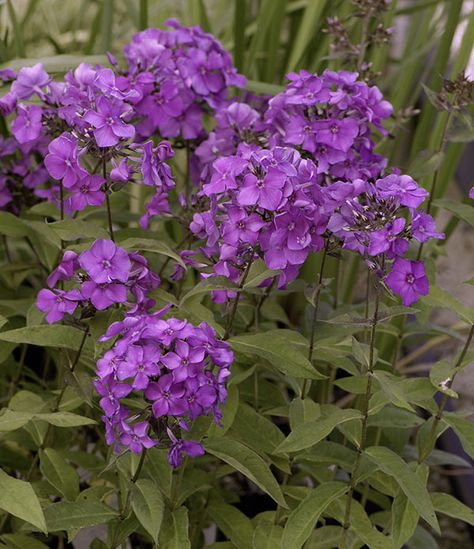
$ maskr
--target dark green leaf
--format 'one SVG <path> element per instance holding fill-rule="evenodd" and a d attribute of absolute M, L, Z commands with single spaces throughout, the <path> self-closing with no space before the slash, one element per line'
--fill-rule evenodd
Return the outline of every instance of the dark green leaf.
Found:
<path fill-rule="evenodd" d="M 50 447 L 40 451 L 40 470 L 48 482 L 62 495 L 69 501 L 74 501 L 79 494 L 79 479 L 77 474 L 73 467 L 66 462 L 60 453 Z"/>
<path fill-rule="evenodd" d="M 71 326 L 55 325 L 36 325 L 22 328 L 21 328 L 0 333 L 0 340 L 15 343 L 25 343 L 45 347 L 51 347 L 66 348 L 76 350 L 80 347 L 83 336 L 83 331 Z"/>
<path fill-rule="evenodd" d="M 207 439 L 205 445 L 206 451 L 217 457 L 230 465 L 252 481 L 275 500 L 282 507 L 287 508 L 285 500 L 278 484 L 269 467 L 258 454 L 240 442 L 224 437 Z"/>
<path fill-rule="evenodd" d="M 105 523 L 117 518 L 118 514 L 115 510 L 97 501 L 83 501 L 79 500 L 75 502 L 67 502 L 55 503 L 51 505 L 44 510 L 44 514 L 46 518 L 46 523 L 49 531 L 60 531 L 87 527 Z"/>
<path fill-rule="evenodd" d="M 208 509 L 209 514 L 216 523 L 219 528 L 234 545 L 240 549 L 248 549 L 252 547 L 252 541 L 254 530 L 251 521 L 240 511 L 234 507 L 225 503 L 219 501 L 210 505 Z"/>
<path fill-rule="evenodd" d="M 132 491 L 131 500 L 132 508 L 140 523 L 151 536 L 155 543 L 158 543 L 158 539 L 164 512 L 164 502 L 160 493 L 155 484 L 147 480 L 142 479 L 138 479 L 132 487 Z"/>
<path fill-rule="evenodd" d="M 35 526 L 44 533 L 48 533 L 44 514 L 38 499 L 30 483 L 13 478 L 0 469 L 0 509 L 1 509 Z"/>

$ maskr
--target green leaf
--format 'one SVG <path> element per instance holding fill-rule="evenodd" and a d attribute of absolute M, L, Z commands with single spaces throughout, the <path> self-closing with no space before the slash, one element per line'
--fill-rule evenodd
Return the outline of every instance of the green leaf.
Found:
<path fill-rule="evenodd" d="M 132 508 L 140 523 L 150 535 L 155 543 L 158 543 L 158 539 L 164 512 L 164 502 L 162 497 L 155 484 L 147 480 L 140 479 L 132 486 L 131 501 Z"/>
<path fill-rule="evenodd" d="M 283 533 L 283 528 L 269 519 L 262 517 L 257 517 L 254 532 L 252 543 L 252 549 L 274 549 L 280 547 Z"/>
<path fill-rule="evenodd" d="M 234 507 L 220 501 L 211 504 L 208 509 L 209 514 L 216 523 L 219 528 L 225 535 L 238 549 L 248 549 L 252 547 L 252 541 L 254 530 L 251 521 L 240 511 Z"/>
<path fill-rule="evenodd" d="M 44 513 L 48 530 L 53 532 L 93 526 L 109 522 L 118 517 L 118 512 L 104 504 L 97 501 L 90 500 L 84 501 L 79 500 L 75 502 L 68 502 L 54 503 L 45 509 Z"/>
<path fill-rule="evenodd" d="M 206 451 L 217 457 L 230 465 L 252 481 L 275 500 L 282 507 L 287 508 L 286 502 L 279 486 L 269 467 L 259 455 L 243 444 L 237 441 L 224 437 L 207 439 L 205 445 Z"/>
<path fill-rule="evenodd" d="M 58 427 L 62 427 L 66 428 L 71 427 L 76 427 L 88 425 L 92 425 L 97 423 L 96 421 L 90 418 L 72 413 L 68 412 L 55 412 L 53 413 L 41 413 L 35 414 L 35 418 L 39 419 Z"/>
<path fill-rule="evenodd" d="M 247 80 L 246 88 L 250 91 L 258 94 L 271 95 L 275 95 L 283 91 L 285 87 L 278 85 L 272 84 L 265 82 L 261 82 L 254 80 Z"/>
<path fill-rule="evenodd" d="M 452 389 L 448 387 L 448 384 L 451 380 L 456 370 L 448 360 L 441 360 L 434 364 L 430 370 L 429 375 L 430 380 L 434 386 L 441 392 L 446 394 L 452 398 L 458 398 L 458 394 Z"/>
<path fill-rule="evenodd" d="M 419 520 L 419 514 L 412 503 L 402 491 L 400 491 L 393 500 L 392 509 L 392 535 L 396 547 L 402 547 L 413 535 Z"/>
<path fill-rule="evenodd" d="M 474 227 L 474 208 L 469 204 L 465 204 L 460 202 L 447 199 L 438 199 L 434 201 L 434 205 L 442 208 L 450 212 L 460 219 L 466 222 L 472 227 Z"/>
<path fill-rule="evenodd" d="M 431 494 L 433 505 L 436 511 L 456 519 L 461 520 L 474 527 L 474 511 L 469 507 L 459 501 L 454 497 L 449 494 L 437 492 Z"/>
<path fill-rule="evenodd" d="M 56 325 L 35 325 L 31 326 L 2 332 L 0 332 L 0 340 L 15 343 L 26 343 L 43 347 L 54 347 L 78 350 L 81 344 L 83 336 L 83 331 L 70 326 Z"/>
<path fill-rule="evenodd" d="M 340 482 L 327 482 L 310 491 L 306 497 L 291 513 L 285 526 L 281 543 L 281 547 L 287 549 L 298 549 L 303 546 L 305 542 L 310 536 L 320 516 L 329 504 L 340 497 L 349 490 L 347 484 Z"/>
<path fill-rule="evenodd" d="M 317 379 L 325 379 L 325 377 L 316 370 L 303 353 L 306 349 L 308 344 L 305 338 L 296 332 L 282 329 L 283 330 L 273 330 L 257 334 L 236 336 L 228 340 L 234 351 L 249 355 L 256 355 L 269 361 L 272 365 L 285 374 L 295 377 Z"/>
<path fill-rule="evenodd" d="M 162 449 L 152 448 L 147 451 L 147 460 L 146 458 L 144 469 L 149 475 L 152 480 L 159 479 L 157 485 L 159 489 L 166 497 L 171 498 L 172 474 L 171 469 L 167 460 L 167 451 Z"/>
<path fill-rule="evenodd" d="M 40 451 L 40 468 L 41 472 L 49 483 L 62 495 L 69 501 L 74 501 L 79 494 L 79 479 L 77 474 L 73 467 L 66 462 L 60 453 L 50 447 Z"/>
<path fill-rule="evenodd" d="M 65 73 L 71 69 L 75 68 L 82 63 L 88 63 L 94 66 L 95 64 L 107 65 L 108 61 L 106 55 L 67 55 L 61 55 L 45 57 L 24 58 L 11 60 L 5 65 L 17 71 L 24 67 L 32 66 L 40 62 L 44 65 L 45 71 L 51 74 L 58 73 Z"/>
<path fill-rule="evenodd" d="M 89 222 L 70 219 L 63 220 L 48 224 L 57 234 L 63 241 L 73 241 L 82 238 L 91 238 L 96 239 L 101 238 L 106 239 L 110 238 L 108 233 L 104 228 Z"/>
<path fill-rule="evenodd" d="M 13 478 L 0 469 L 0 508 L 5 511 L 35 526 L 44 533 L 48 533 L 44 515 L 39 501 L 30 483 Z"/>
<path fill-rule="evenodd" d="M 418 512 L 432 527 L 435 531 L 439 533 L 439 526 L 429 494 L 425 486 L 417 475 L 400 456 L 387 447 L 370 447 L 365 450 L 365 455 L 379 466 L 383 472 L 393 477 L 397 482 L 402 490 Z"/>
<path fill-rule="evenodd" d="M 257 261 L 253 262 L 250 268 L 247 276 L 246 281 L 243 287 L 244 289 L 257 287 L 264 281 L 268 279 L 272 278 L 277 275 L 280 271 L 276 270 L 272 270 L 267 268 L 263 260 L 259 259 Z"/>
<path fill-rule="evenodd" d="M 327 417 L 307 422 L 297 426 L 283 442 L 276 448 L 275 453 L 281 453 L 296 452 L 303 449 L 309 448 L 322 440 L 330 434 L 336 426 L 348 421 L 361 418 L 362 414 L 357 410 L 346 409 L 344 410 L 336 410 Z"/>
<path fill-rule="evenodd" d="M 379 383 L 383 392 L 395 406 L 413 412 L 415 411 L 405 398 L 403 390 L 398 384 L 400 379 L 387 372 L 380 370 L 376 370 L 373 374 L 375 378 Z"/>
<path fill-rule="evenodd" d="M 209 293 L 215 290 L 230 290 L 237 291 L 238 289 L 235 284 L 230 281 L 230 280 L 223 276 L 218 276 L 214 277 L 210 277 L 201 281 L 185 294 L 182 298 L 180 302 L 180 307 L 192 297 L 202 294 Z"/>
<path fill-rule="evenodd" d="M 445 413 L 443 416 L 443 422 L 453 428 L 460 440 L 464 450 L 473 460 L 474 458 L 474 425 L 472 422 L 453 413 Z"/>
<path fill-rule="evenodd" d="M 166 256 L 174 260 L 184 267 L 185 265 L 181 257 L 166 244 L 160 241 L 152 239 L 136 238 L 129 238 L 118 243 L 118 245 L 128 250 L 135 250 L 146 251 Z"/>
<path fill-rule="evenodd" d="M 292 431 L 299 425 L 309 421 L 315 420 L 321 416 L 321 407 L 310 398 L 303 398 L 305 399 L 299 398 L 294 398 L 290 404 L 289 411 L 290 426 Z"/>
<path fill-rule="evenodd" d="M 22 427 L 28 423 L 32 419 L 33 415 L 32 413 L 16 411 L 5 408 L 0 411 L 0 432 L 6 432 L 13 431 Z"/>
<path fill-rule="evenodd" d="M 38 540 L 32 537 L 22 534 L 3 534 L 0 538 L 6 545 L 10 549 L 48 549 L 48 546 L 47 546 Z"/>
<path fill-rule="evenodd" d="M 450 124 L 446 133 L 446 137 L 447 141 L 458 143 L 466 143 L 474 140 L 474 123 L 472 117 L 468 111 L 454 111 L 454 115 L 451 124 Z"/>
<path fill-rule="evenodd" d="M 191 545 L 189 539 L 188 528 L 189 530 L 188 515 L 188 511 L 186 507 L 182 506 L 172 512 L 170 518 L 165 517 L 161 531 L 160 541 L 159 545 L 160 549 L 190 549 Z"/>
<path fill-rule="evenodd" d="M 442 163 L 445 155 L 444 151 L 440 151 L 432 153 L 427 150 L 422 150 L 415 158 L 408 168 L 407 172 L 414 178 L 420 178 L 432 174 L 438 170 Z"/>
<path fill-rule="evenodd" d="M 431 306 L 436 307 L 446 308 L 454 312 L 462 319 L 470 324 L 474 323 L 474 309 L 460 302 L 448 292 L 436 286 L 432 286 L 428 295 L 422 298 L 425 303 Z M 474 208 L 470 207 L 473 215 L 473 222 L 474 220 Z"/>
<path fill-rule="evenodd" d="M 0 214 L 0 234 L 11 237 L 15 237 L 20 238 L 28 235 L 31 229 L 24 223 L 22 219 L 8 212 L 3 212 L 3 210 Z"/>

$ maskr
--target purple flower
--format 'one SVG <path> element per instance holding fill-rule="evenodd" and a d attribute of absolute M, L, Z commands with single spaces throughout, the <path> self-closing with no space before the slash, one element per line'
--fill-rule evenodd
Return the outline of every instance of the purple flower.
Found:
<path fill-rule="evenodd" d="M 148 449 L 156 445 L 158 443 L 150 438 L 147 433 L 149 428 L 148 422 L 144 421 L 131 426 L 129 426 L 126 422 L 122 422 L 123 430 L 120 436 L 120 443 L 124 446 L 130 448 L 131 451 L 137 454 L 140 454 L 144 448 Z"/>
<path fill-rule="evenodd" d="M 42 111 L 41 107 L 34 105 L 25 106 L 21 104 L 18 107 L 18 116 L 13 122 L 11 128 L 14 136 L 18 142 L 22 144 L 34 141 L 40 136 L 42 129 Z"/>
<path fill-rule="evenodd" d="M 140 390 L 145 390 L 149 383 L 149 378 L 157 375 L 161 372 L 158 364 L 160 357 L 160 351 L 154 346 L 150 344 L 145 346 L 131 345 L 123 359 L 118 366 L 117 371 L 117 375 L 118 379 L 123 380 L 130 378 L 134 378 L 132 385 L 133 389 Z"/>
<path fill-rule="evenodd" d="M 75 271 L 78 267 L 77 257 L 79 256 L 73 251 L 65 251 L 62 259 L 57 268 L 49 275 L 47 279 L 47 283 L 50 288 L 53 288 L 59 280 L 71 280 Z"/>
<path fill-rule="evenodd" d="M 257 243 L 259 230 L 266 225 L 266 222 L 256 213 L 247 214 L 245 210 L 237 207 L 230 207 L 227 212 L 229 221 L 224 224 L 222 233 L 223 241 L 230 245 L 234 246 L 238 244 L 239 241 L 246 242 L 253 246 Z"/>
<path fill-rule="evenodd" d="M 194 366 L 201 364 L 204 358 L 205 353 L 203 348 L 194 348 L 184 341 L 178 339 L 175 344 L 175 351 L 167 353 L 166 355 L 161 358 L 161 363 L 170 370 L 175 370 L 179 368 L 185 371 L 189 370 L 192 371 Z"/>
<path fill-rule="evenodd" d="M 112 417 L 120 410 L 120 399 L 129 395 L 132 390 L 131 386 L 126 383 L 115 381 L 111 374 L 103 379 L 95 381 L 95 386 L 96 390 L 101 397 L 100 405 L 108 417 Z"/>
<path fill-rule="evenodd" d="M 283 195 L 282 189 L 286 178 L 285 174 L 271 167 L 265 176 L 257 176 L 253 174 L 248 174 L 244 177 L 244 181 L 237 198 L 239 204 L 243 206 L 253 205 L 257 204 L 263 208 L 274 212 L 278 207 L 282 199 Z"/>
<path fill-rule="evenodd" d="M 102 186 L 106 181 L 100 176 L 87 174 L 75 183 L 74 186 L 69 189 L 72 194 L 67 200 L 67 204 L 70 210 L 75 211 L 81 211 L 89 205 L 94 206 L 100 206 L 104 204 L 105 194 L 101 190 Z"/>
<path fill-rule="evenodd" d="M 134 126 L 124 122 L 122 117 L 129 112 L 129 108 L 122 102 L 115 100 L 109 100 L 104 97 L 98 97 L 96 104 L 96 111 L 90 110 L 84 115 L 83 119 L 94 127 L 94 136 L 99 147 L 108 147 L 116 145 L 121 138 L 129 139 L 134 137 L 135 131 Z"/>
<path fill-rule="evenodd" d="M 345 118 L 341 120 L 335 119 L 334 120 L 320 121 L 315 124 L 316 140 L 321 144 L 330 146 L 334 149 L 347 152 L 353 144 L 354 140 L 357 136 L 359 132 L 359 125 L 353 118 Z"/>
<path fill-rule="evenodd" d="M 35 93 L 42 97 L 42 89 L 49 83 L 50 79 L 48 75 L 45 71 L 42 63 L 38 63 L 32 67 L 23 67 L 18 73 L 17 79 L 12 83 L 11 92 L 21 99 L 28 99 Z"/>
<path fill-rule="evenodd" d="M 45 165 L 49 173 L 54 179 L 61 180 L 66 188 L 71 188 L 77 181 L 83 177 L 86 173 L 79 165 L 78 158 L 78 148 L 77 139 L 68 133 L 64 133 L 49 144 L 48 149 L 49 153 L 44 160 Z"/>
<path fill-rule="evenodd" d="M 426 276 L 424 266 L 421 261 L 412 261 L 401 258 L 397 258 L 392 265 L 392 269 L 385 280 L 388 287 L 395 293 L 401 296 L 402 302 L 404 306 L 409 306 L 417 301 L 420 295 L 423 296 L 428 294 L 429 290 L 429 282 Z"/>
<path fill-rule="evenodd" d="M 83 252 L 79 258 L 79 264 L 89 275 L 94 282 L 98 284 L 102 284 L 115 281 L 122 282 L 127 282 L 131 265 L 128 253 L 120 247 L 116 246 L 114 242 L 110 240 L 101 239 L 94 242 L 90 249 Z"/>
<path fill-rule="evenodd" d="M 177 468 L 181 465 L 183 458 L 183 454 L 187 455 L 194 458 L 199 456 L 204 455 L 205 451 L 201 444 L 194 441 L 184 440 L 175 440 L 172 445 L 168 453 L 168 462 L 173 468 Z"/>
<path fill-rule="evenodd" d="M 186 400 L 183 398 L 185 394 L 185 386 L 183 382 L 175 383 L 172 374 L 165 374 L 156 382 L 151 382 L 148 386 L 145 392 L 145 397 L 153 403 L 152 407 L 153 415 L 157 418 L 167 415 L 180 416 L 186 411 Z"/>
<path fill-rule="evenodd" d="M 37 306 L 40 311 L 47 313 L 46 321 L 51 324 L 63 319 L 65 314 L 72 314 L 75 310 L 77 306 L 77 299 L 71 299 L 71 295 L 66 292 L 57 290 L 53 291 L 47 289 L 43 289 L 38 293 L 37 300 Z"/>
<path fill-rule="evenodd" d="M 413 236 L 417 241 L 421 242 L 425 242 L 432 238 L 440 239 L 444 239 L 445 237 L 444 233 L 440 233 L 436 231 L 436 225 L 434 220 L 431 215 L 420 212 L 416 213 L 412 221 L 412 232 Z"/>
<path fill-rule="evenodd" d="M 81 287 L 81 294 L 84 299 L 89 299 L 96 309 L 103 310 L 116 303 L 125 303 L 127 300 L 127 287 L 123 284 L 114 282 L 110 283 L 97 283 L 91 280 L 92 281 L 85 281 Z"/>
<path fill-rule="evenodd" d="M 418 186 L 417 184 L 410 176 L 404 175 L 391 174 L 381 179 L 377 180 L 375 185 L 379 196 L 385 199 L 389 199 L 396 196 L 399 200 L 401 205 L 412 208 L 416 208 L 422 204 L 429 193 L 424 189 Z"/>

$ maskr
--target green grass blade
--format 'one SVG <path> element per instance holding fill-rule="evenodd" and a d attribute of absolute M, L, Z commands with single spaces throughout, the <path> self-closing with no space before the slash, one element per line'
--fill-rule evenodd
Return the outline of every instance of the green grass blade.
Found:
<path fill-rule="evenodd" d="M 429 86 L 431 89 L 437 92 L 441 89 L 442 77 L 445 74 L 451 51 L 453 38 L 458 25 L 464 0 L 452 0 L 449 4 L 445 6 L 446 18 L 446 22 L 440 43 L 436 53 L 436 60 L 433 67 L 432 76 Z M 436 111 L 435 107 L 431 103 L 426 102 L 416 129 L 410 156 L 414 158 L 422 149 L 426 148 L 426 137 L 430 132 L 430 128 L 435 117 Z"/>
<path fill-rule="evenodd" d="M 279 68 L 278 59 L 280 53 L 281 33 L 283 23 L 285 15 L 287 0 L 275 0 L 275 10 L 271 28 L 271 30 L 268 34 L 266 46 L 267 56 L 263 73 L 263 79 L 267 82 L 274 82 Z"/>
<path fill-rule="evenodd" d="M 23 37 L 20 25 L 14 8 L 11 0 L 7 0 L 8 13 L 13 32 L 13 40 L 15 47 L 16 53 L 18 57 L 26 57 L 24 46 Z"/>
<path fill-rule="evenodd" d="M 148 0 L 140 0 L 139 11 L 139 30 L 143 30 L 147 28 L 148 26 Z"/>
<path fill-rule="evenodd" d="M 234 37 L 233 57 L 234 63 L 238 71 L 242 72 L 244 68 L 245 50 L 245 39 L 246 17 L 246 0 L 235 0 L 234 15 Z"/>
<path fill-rule="evenodd" d="M 114 0 L 103 0 L 102 4 L 102 8 L 100 30 L 100 53 L 110 51 L 112 43 L 113 27 L 113 22 Z"/>
<path fill-rule="evenodd" d="M 308 3 L 302 16 L 300 25 L 297 36 L 290 55 L 286 68 L 286 72 L 290 72 L 296 69 L 304 53 L 306 48 L 322 25 L 321 16 L 326 6 L 327 0 L 313 0 Z"/>
<path fill-rule="evenodd" d="M 102 8 L 99 7 L 95 16 L 92 22 L 91 28 L 88 41 L 85 50 L 85 55 L 90 55 L 94 50 L 94 49 L 100 29 L 101 21 Z"/>

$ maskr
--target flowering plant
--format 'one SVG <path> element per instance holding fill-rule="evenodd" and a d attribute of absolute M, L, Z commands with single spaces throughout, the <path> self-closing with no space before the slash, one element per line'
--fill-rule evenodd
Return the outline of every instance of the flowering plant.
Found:
<path fill-rule="evenodd" d="M 437 205 L 472 224 L 471 206 L 434 201 L 443 148 L 473 127 L 466 108 L 472 97 L 472 83 L 462 75 L 430 97 L 446 118 L 441 144 L 420 175 L 398 168 L 384 146 L 397 128 L 392 104 L 384 97 L 363 57 L 376 35 L 357 46 L 349 43 L 346 62 L 355 70 L 289 71 L 285 85 L 271 93 L 255 94 L 220 42 L 197 26 L 185 27 L 173 19 L 163 29 L 146 29 L 133 36 L 120 62 L 111 54 L 102 64 L 83 62 L 54 79 L 42 63 L 0 73 L 8 90 L 0 99 L 5 131 L 0 140 L 0 232 L 3 236 L 4 287 L 15 299 L 0 299 L 2 359 L 7 369 L 7 394 L 0 415 L 0 478 L 3 539 L 51 545 L 64 534 L 72 541 L 80 529 L 108 524 L 91 546 L 116 548 L 129 540 L 137 547 L 203 547 L 215 529 L 214 547 L 416 547 L 433 532 L 440 534 L 437 512 L 474 524 L 474 512 L 450 495 L 426 489 L 431 465 L 466 467 L 466 460 L 435 447 L 442 432 L 452 428 L 472 459 L 474 425 L 447 408 L 455 377 L 470 362 L 474 320 L 473 311 L 436 286 L 434 261 L 451 230 L 440 231 L 433 216 Z M 464 340 L 457 358 L 436 362 L 428 377 L 410 375 L 404 370 L 425 348 L 412 349 L 413 334 Z M 454 311 L 462 321 L 452 330 L 428 322 L 431 310 L 441 307 Z M 384 12 L 376 2 L 356 0 L 368 27 Z M 247 492 L 261 503 L 256 514 L 242 506 Z M 341 48 L 344 27 L 331 19 L 328 32 L 339 34 L 335 46 Z M 391 34 L 377 27 L 380 37 Z"/>

